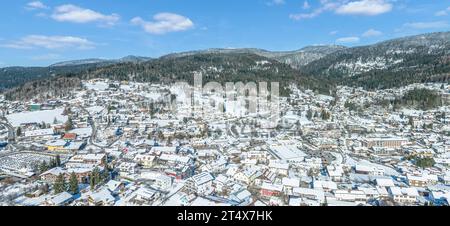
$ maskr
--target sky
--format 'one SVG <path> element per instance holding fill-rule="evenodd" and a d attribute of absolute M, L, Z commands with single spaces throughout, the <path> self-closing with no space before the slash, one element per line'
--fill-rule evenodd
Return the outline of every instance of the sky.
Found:
<path fill-rule="evenodd" d="M 15 66 L 46 66 L 56 62 L 78 59 L 94 58 L 115 59 L 130 55 L 157 57 L 170 53 L 211 48 L 260 48 L 270 50 L 296 50 L 309 45 L 335 44 L 349 46 L 366 45 L 394 38 L 424 33 L 450 30 L 450 0 L 135 0 L 131 1 L 119 0 L 43 0 L 39 1 L 27 0 L 3 0 L 0 11 L 0 67 Z"/>

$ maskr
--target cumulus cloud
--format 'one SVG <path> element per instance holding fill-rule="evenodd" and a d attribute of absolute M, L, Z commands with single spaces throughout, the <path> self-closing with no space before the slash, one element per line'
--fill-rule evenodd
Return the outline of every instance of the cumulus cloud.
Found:
<path fill-rule="evenodd" d="M 373 16 L 385 13 L 391 11 L 393 7 L 392 0 L 351 0 L 353 1 L 345 0 L 320 0 L 320 6 L 307 13 L 291 14 L 290 19 L 297 20 L 315 18 L 323 13 L 328 12 L 334 12 L 340 15 L 356 15 Z"/>
<path fill-rule="evenodd" d="M 131 20 L 132 24 L 141 26 L 146 32 L 153 34 L 157 34 L 159 35 L 168 33 L 173 32 L 185 31 L 190 29 L 194 27 L 194 23 L 188 18 L 184 16 L 172 13 L 159 13 L 153 16 L 153 21 L 146 21 L 140 17 L 136 17 Z"/>
<path fill-rule="evenodd" d="M 82 8 L 78 6 L 70 4 L 65 4 L 67 5 L 63 5 L 56 7 L 51 17 L 55 20 L 61 22 L 84 23 L 97 22 L 102 23 L 106 25 L 113 25 L 119 21 L 120 16 L 116 14 L 106 15 L 95 11 L 90 9 Z"/>
<path fill-rule="evenodd" d="M 362 15 L 367 15 L 372 16 L 381 14 L 386 13 L 392 10 L 393 6 L 392 4 L 387 2 L 383 0 L 363 0 L 359 1 L 353 1 L 343 5 L 336 9 L 336 13 L 341 14 Z"/>
<path fill-rule="evenodd" d="M 336 40 L 336 42 L 341 43 L 355 43 L 360 41 L 360 38 L 358 37 L 342 37 L 344 38 L 340 38 Z"/>
<path fill-rule="evenodd" d="M 34 35 L 30 35 L 24 37 L 19 40 L 13 41 L 9 43 L 0 45 L 5 48 L 22 49 L 34 49 L 38 48 L 53 49 L 64 49 L 68 48 L 81 49 L 90 49 L 95 48 L 95 43 L 92 42 L 84 38 L 77 37 L 71 36 L 56 36 Z"/>
<path fill-rule="evenodd" d="M 45 5 L 45 4 L 40 1 L 34 1 L 27 3 L 28 4 L 24 7 L 29 10 L 31 10 L 46 9 L 50 8 L 49 7 Z"/>
<path fill-rule="evenodd" d="M 372 37 L 379 36 L 383 34 L 382 32 L 374 29 L 369 29 L 369 30 L 363 33 L 362 36 L 365 37 Z"/>
<path fill-rule="evenodd" d="M 438 29 L 445 28 L 449 27 L 449 23 L 446 21 L 436 21 L 432 22 L 424 22 L 406 23 L 402 26 L 406 28 L 419 29 L 419 30 L 426 29 Z"/>

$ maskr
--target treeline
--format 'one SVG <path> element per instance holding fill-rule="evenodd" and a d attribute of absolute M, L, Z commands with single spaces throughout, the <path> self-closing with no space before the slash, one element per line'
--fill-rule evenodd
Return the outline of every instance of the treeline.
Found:
<path fill-rule="evenodd" d="M 44 100 L 52 98 L 56 98 L 61 97 L 65 95 L 70 91 L 77 88 L 81 88 L 81 80 L 77 77 L 68 75 L 66 76 L 59 76 L 59 77 L 43 79 L 30 82 L 7 91 L 4 94 L 6 99 L 9 100 L 19 101 L 22 100 Z"/>
<path fill-rule="evenodd" d="M 100 67 L 104 64 L 85 64 L 83 65 L 64 66 L 50 67 L 12 67 L 0 68 L 0 92 L 4 90 L 15 88 L 28 82 L 45 79 L 51 78 L 51 77 L 68 75 L 85 71 L 96 68 Z"/>
<path fill-rule="evenodd" d="M 402 107 L 406 107 L 411 108 L 423 110 L 428 110 L 440 107 L 443 103 L 442 96 L 436 91 L 425 88 L 416 88 L 409 91 L 401 97 L 399 97 L 393 100 L 384 100 L 378 103 L 382 106 L 386 107 L 391 106 L 395 109 L 398 109 Z"/>
<path fill-rule="evenodd" d="M 302 74 L 318 77 L 325 77 L 331 79 L 337 84 L 358 87 L 362 87 L 366 89 L 382 89 L 405 86 L 413 83 L 436 82 L 448 82 L 450 75 L 450 60 L 449 56 L 450 48 L 450 32 L 444 33 L 436 33 L 418 36 L 389 41 L 369 46 L 351 48 L 335 52 L 300 68 Z M 355 65 L 367 62 L 378 62 L 383 66 L 373 67 L 368 70 L 364 70 L 351 67 L 351 65 Z"/>

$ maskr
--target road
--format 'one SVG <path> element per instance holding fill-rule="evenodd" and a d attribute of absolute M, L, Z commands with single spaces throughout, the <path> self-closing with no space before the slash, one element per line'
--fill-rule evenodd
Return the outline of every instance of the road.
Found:
<path fill-rule="evenodd" d="M 105 146 L 99 145 L 94 142 L 96 139 L 98 130 L 93 119 L 93 118 L 90 113 L 87 109 L 79 105 L 76 107 L 78 107 L 88 115 L 88 122 L 90 125 L 92 129 L 92 133 L 90 137 L 89 138 L 89 145 L 92 145 L 99 148 L 108 148 L 110 147 L 120 139 L 120 137 L 119 137 L 106 145 Z"/>

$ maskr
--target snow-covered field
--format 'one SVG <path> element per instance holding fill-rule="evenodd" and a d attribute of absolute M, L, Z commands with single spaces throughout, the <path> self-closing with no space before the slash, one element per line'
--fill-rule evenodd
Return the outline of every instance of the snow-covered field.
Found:
<path fill-rule="evenodd" d="M 86 88 L 90 90 L 103 91 L 107 89 L 108 89 L 109 85 L 105 82 L 97 82 L 93 83 L 87 83 L 85 84 Z"/>
<path fill-rule="evenodd" d="M 7 156 L 0 158 L 0 169 L 7 171 L 17 172 L 21 172 L 25 173 L 29 171 L 32 171 L 33 167 L 34 164 L 38 164 L 44 161 L 49 162 L 51 159 L 51 157 L 43 155 L 34 154 L 28 153 L 21 153 L 13 155 Z"/>
<path fill-rule="evenodd" d="M 64 110 L 63 108 L 58 108 L 60 109 L 49 110 L 39 111 L 29 112 L 25 112 L 17 113 L 9 115 L 6 116 L 9 122 L 15 127 L 22 125 L 20 124 L 33 123 L 39 123 L 43 122 L 48 123 L 53 123 L 55 118 L 60 122 L 66 122 L 68 118 L 67 116 L 63 116 L 62 114 Z"/>

